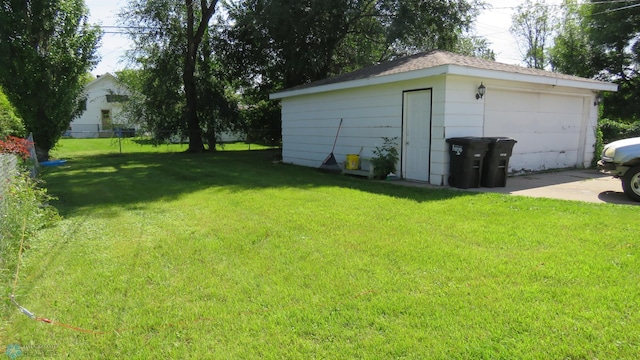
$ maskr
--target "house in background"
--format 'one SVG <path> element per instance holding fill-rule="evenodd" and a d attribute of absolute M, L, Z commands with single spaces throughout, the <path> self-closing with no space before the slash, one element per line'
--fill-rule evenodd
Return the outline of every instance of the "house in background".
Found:
<path fill-rule="evenodd" d="M 397 169 L 401 178 L 447 186 L 449 170 L 449 146 L 445 140 L 454 137 L 508 137 L 518 140 L 509 163 L 509 173 L 522 173 L 553 169 L 589 166 L 594 153 L 600 91 L 617 91 L 615 84 L 512 65 L 440 51 L 433 51 L 403 58 L 339 76 L 310 83 L 271 94 L 269 98 L 280 100 L 282 107 L 282 154 L 284 162 L 318 168 L 331 151 L 339 124 L 343 120 L 334 154 L 338 162 L 346 161 L 346 154 L 360 154 L 364 157 L 372 157 L 374 148 L 383 144 L 382 137 L 396 138 L 400 157 Z M 478 95 L 480 84 L 484 87 L 485 96 Z"/>
<path fill-rule="evenodd" d="M 114 129 L 121 132 L 121 129 L 134 129 L 135 127 L 129 124 L 128 120 L 124 118 L 121 112 L 123 103 L 128 100 L 130 93 L 126 86 L 119 81 L 115 76 L 108 73 L 97 78 L 85 86 L 84 95 L 86 98 L 80 105 L 83 111 L 82 114 L 71 122 L 70 129 L 64 134 L 76 138 L 86 138 L 109 137 L 114 136 Z"/>

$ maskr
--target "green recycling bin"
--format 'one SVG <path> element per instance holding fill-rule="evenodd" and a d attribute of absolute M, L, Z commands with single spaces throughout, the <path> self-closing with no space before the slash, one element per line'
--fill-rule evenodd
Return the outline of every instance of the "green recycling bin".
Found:
<path fill-rule="evenodd" d="M 490 188 L 495 187 L 505 187 L 506 185 L 509 162 L 514 146 L 517 141 L 511 138 L 505 137 L 488 137 L 484 139 L 489 140 L 488 150 L 484 158 L 481 179 L 481 186 Z"/>
<path fill-rule="evenodd" d="M 448 180 L 449 185 L 455 187 L 465 189 L 479 187 L 482 174 L 483 160 L 487 151 L 490 140 L 479 137 L 455 137 L 446 140 L 450 147 L 450 174 Z"/>

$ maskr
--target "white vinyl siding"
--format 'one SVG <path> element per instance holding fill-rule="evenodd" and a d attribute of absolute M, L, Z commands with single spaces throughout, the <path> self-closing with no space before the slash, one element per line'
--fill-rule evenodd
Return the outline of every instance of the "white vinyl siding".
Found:
<path fill-rule="evenodd" d="M 334 152 L 337 162 L 344 162 L 347 154 L 359 154 L 362 148 L 362 157 L 372 157 L 374 148 L 383 144 L 382 137 L 397 137 L 397 144 L 400 152 L 402 137 L 402 107 L 403 91 L 427 88 L 443 83 L 437 78 L 428 81 L 421 80 L 327 92 L 318 94 L 298 96 L 282 99 L 283 162 L 314 167 L 319 167 L 323 160 L 330 154 L 341 118 L 343 121 Z"/>
<path fill-rule="evenodd" d="M 70 125 L 71 128 L 70 135 L 77 138 L 95 138 L 101 136 L 108 136 L 112 128 L 111 126 L 104 127 L 102 120 L 103 111 L 108 111 L 111 119 L 111 123 L 119 126 L 123 125 L 134 128 L 136 125 L 129 125 L 128 119 L 125 119 L 121 111 L 123 103 L 121 102 L 127 98 L 129 93 L 125 87 L 113 76 L 109 74 L 105 74 L 88 84 L 83 91 L 86 98 L 86 109 L 81 113 L 79 117 L 73 120 Z"/>
<path fill-rule="evenodd" d="M 449 172 L 449 147 L 445 140 L 452 137 L 477 136 L 502 136 L 514 138 L 517 142 L 510 162 L 510 173 L 521 173 L 559 168 L 588 166 L 593 154 L 595 139 L 594 132 L 597 120 L 597 107 L 593 106 L 594 90 L 502 80 L 493 80 L 488 76 L 439 75 L 431 77 L 365 86 L 344 88 L 282 97 L 283 162 L 317 168 L 330 153 L 342 117 L 343 123 L 334 152 L 337 162 L 344 162 L 347 154 L 358 154 L 362 148 L 362 157 L 371 157 L 376 145 L 382 145 L 382 137 L 398 137 L 398 151 L 406 150 L 403 137 L 403 91 L 431 90 L 431 128 L 429 182 L 435 185 L 446 185 Z M 482 81 L 487 90 L 483 99 L 476 99 L 477 88 Z M 398 171 L 403 171 L 400 166 L 406 158 L 400 158 Z"/>

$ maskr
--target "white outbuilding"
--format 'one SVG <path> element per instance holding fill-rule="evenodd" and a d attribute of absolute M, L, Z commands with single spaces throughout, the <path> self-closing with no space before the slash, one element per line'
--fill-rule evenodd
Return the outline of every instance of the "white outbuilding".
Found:
<path fill-rule="evenodd" d="M 337 162 L 343 162 L 348 154 L 359 154 L 363 157 L 372 157 L 374 148 L 383 144 L 383 137 L 396 139 L 400 157 L 397 167 L 401 178 L 446 186 L 449 172 L 449 145 L 445 140 L 454 137 L 509 137 L 517 141 L 509 162 L 509 173 L 515 174 L 553 169 L 589 167 L 594 154 L 600 92 L 617 90 L 616 84 L 512 65 L 440 51 L 432 51 L 395 60 L 343 75 L 306 84 L 271 94 L 270 98 L 282 101 L 282 162 L 318 168 L 331 151 L 341 119 L 342 123 L 334 152 Z M 479 95 L 481 84 L 485 95 Z"/>

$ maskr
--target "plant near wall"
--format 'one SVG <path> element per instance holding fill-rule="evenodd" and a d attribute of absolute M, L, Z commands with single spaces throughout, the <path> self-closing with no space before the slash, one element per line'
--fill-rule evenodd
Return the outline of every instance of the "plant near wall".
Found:
<path fill-rule="evenodd" d="M 20 157 L 25 161 L 29 158 L 30 154 L 29 148 L 34 145 L 32 142 L 26 139 L 13 136 L 7 136 L 4 140 L 0 138 L 0 153 L 8 154 L 12 154 Z"/>
<path fill-rule="evenodd" d="M 31 177 L 29 172 L 19 167 L 8 177 L 5 183 L 0 206 L 0 280 L 7 269 L 12 270 L 16 263 L 19 245 L 23 239 L 27 244 L 39 229 L 46 227 L 56 222 L 59 218 L 58 212 L 54 207 L 47 205 L 49 201 L 55 199 L 47 193 L 47 189 L 41 186 L 41 182 Z"/>
<path fill-rule="evenodd" d="M 396 173 L 396 164 L 399 158 L 399 153 L 397 149 L 397 137 L 382 137 L 383 141 L 383 146 L 377 146 L 373 151 L 374 156 L 371 161 L 374 167 L 374 178 L 379 179 L 385 179 L 389 173 Z"/>
<path fill-rule="evenodd" d="M 38 230 L 55 222 L 59 217 L 56 209 L 46 204 L 54 198 L 47 193 L 47 189 L 41 186 L 41 182 L 31 176 L 29 154 L 29 148 L 34 145 L 31 141 L 9 135 L 5 140 L 0 139 L 0 167 L 2 171 L 0 178 L 1 182 L 0 187 L 0 290 L 8 283 L 8 277 L 16 269 L 20 244 L 24 242 L 28 245 L 29 241 L 33 238 Z M 17 163 L 9 160 L 14 156 L 18 159 Z"/>
<path fill-rule="evenodd" d="M 591 162 L 591 167 L 594 168 L 598 165 L 597 164 L 598 160 L 600 160 L 601 154 L 604 148 L 603 134 L 602 130 L 599 125 L 595 129 L 595 135 L 596 141 L 594 145 L 594 154 L 593 158 Z"/>

